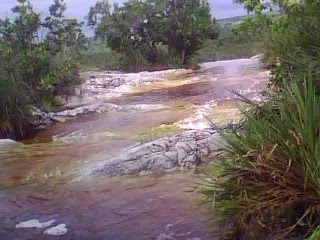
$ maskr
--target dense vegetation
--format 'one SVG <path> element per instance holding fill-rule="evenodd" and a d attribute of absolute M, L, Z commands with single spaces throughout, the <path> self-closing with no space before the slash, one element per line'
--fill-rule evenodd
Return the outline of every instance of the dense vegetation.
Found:
<path fill-rule="evenodd" d="M 209 5 L 206 1 L 200 0 L 192 1 L 188 0 L 168 1 L 161 1 L 155 0 L 141 1 L 138 0 L 125 2 L 122 6 L 115 4 L 111 12 L 111 7 L 107 1 L 97 2 L 95 6 L 90 9 L 88 16 L 88 21 L 89 25 L 94 26 L 96 36 L 105 41 L 110 48 L 122 54 L 126 58 L 122 58 L 123 65 L 132 70 L 139 70 L 144 66 L 150 65 L 175 66 L 185 66 L 190 63 L 191 57 L 199 50 L 206 39 L 213 39 L 218 37 L 219 29 L 215 19 L 211 17 Z"/>
<path fill-rule="evenodd" d="M 211 178 L 206 178 L 200 186 L 200 191 L 207 196 L 207 200 L 214 203 L 214 218 L 223 227 L 222 237 L 233 239 L 281 239 L 292 237 L 315 239 L 319 239 L 320 210 L 319 201 L 320 158 L 319 125 L 320 120 L 319 73 L 319 54 L 320 2 L 311 0 L 299 1 L 274 1 L 280 10 L 280 16 L 265 14 L 262 10 L 268 8 L 261 0 L 248 0 L 243 2 L 249 11 L 255 11 L 255 17 L 251 17 L 235 29 L 236 32 L 245 31 L 252 36 L 256 35 L 265 38 L 265 60 L 269 65 L 272 71 L 270 82 L 273 91 L 269 93 L 265 101 L 259 104 L 243 99 L 249 106 L 242 110 L 244 117 L 243 122 L 229 134 L 221 131 L 226 141 L 226 154 L 215 164 L 214 169 L 206 171 Z"/>
<path fill-rule="evenodd" d="M 215 164 L 215 171 L 220 172 L 208 188 L 203 188 L 203 192 L 210 200 L 215 193 L 215 218 L 217 222 L 228 223 L 230 228 L 224 229 L 225 236 L 234 239 L 282 239 L 295 230 L 305 234 L 320 223 L 319 194 L 319 172 L 320 140 L 319 136 L 320 108 L 320 98 L 316 96 L 312 84 L 305 84 L 302 93 L 299 85 L 295 82 L 286 87 L 281 95 L 272 94 L 267 101 L 258 105 L 251 103 L 250 110 L 242 109 L 245 119 L 240 129 L 236 129 L 233 134 L 222 133 L 227 143 L 226 153 L 222 159 Z"/>
<path fill-rule="evenodd" d="M 262 39 L 264 38 L 250 35 L 245 31 L 239 31 L 235 33 L 234 29 L 238 28 L 240 22 L 243 22 L 244 17 L 236 17 L 233 18 L 216 21 L 219 25 L 220 31 L 219 37 L 215 39 L 208 39 L 204 41 L 200 49 L 195 52 L 189 61 L 189 64 L 195 64 L 204 62 L 252 57 L 253 56 L 261 53 L 264 46 Z M 127 63 L 123 61 L 124 59 L 123 54 L 111 49 L 106 42 L 102 41 L 99 39 L 95 40 L 90 37 L 88 47 L 81 51 L 83 57 L 82 66 L 85 69 L 99 69 L 103 70 L 107 69 L 118 70 L 126 70 Z M 139 66 L 146 70 L 156 70 L 168 66 L 168 60 L 165 64 L 161 64 L 160 58 L 158 65 L 147 62 L 145 66 Z M 160 52 L 167 53 L 167 48 L 162 46 L 158 46 Z M 163 53 L 161 56 L 165 56 Z"/>
<path fill-rule="evenodd" d="M 246 33 L 251 36 L 255 36 L 264 39 L 266 52 L 265 57 L 265 61 L 271 66 L 272 74 L 271 84 L 281 90 L 288 83 L 292 81 L 297 81 L 302 83 L 304 76 L 311 74 L 315 85 L 317 93 L 320 89 L 319 76 L 320 71 L 319 66 L 320 47 L 319 43 L 320 33 L 319 31 L 320 21 L 318 14 L 320 11 L 320 5 L 319 1 L 309 0 L 300 1 L 290 0 L 280 0 L 274 1 L 274 4 L 265 4 L 264 1 L 256 0 L 242 1 L 249 11 L 255 11 L 256 17 L 249 17 L 244 23 L 239 25 L 235 30 L 236 33 Z M 264 14 L 263 10 L 272 8 L 276 4 L 282 16 L 268 14 Z"/>
<path fill-rule="evenodd" d="M 65 0 L 55 0 L 49 9 L 50 15 L 43 20 L 39 13 L 33 11 L 33 6 L 26 0 L 19 0 L 17 6 L 12 9 L 16 16 L 12 19 L 0 19 L 0 103 L 0 136 L 16 138 L 20 137 L 32 130 L 32 126 L 29 126 L 30 120 L 30 104 L 41 106 L 50 103 L 55 95 L 62 95 L 69 94 L 73 87 L 78 81 L 78 67 L 77 62 L 80 56 L 79 49 L 84 43 L 85 39 L 81 29 L 81 25 L 74 19 L 66 19 L 63 14 L 66 9 Z"/>

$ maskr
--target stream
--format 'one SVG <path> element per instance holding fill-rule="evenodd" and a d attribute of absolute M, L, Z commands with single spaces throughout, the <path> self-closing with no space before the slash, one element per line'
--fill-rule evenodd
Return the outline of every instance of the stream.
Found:
<path fill-rule="evenodd" d="M 94 71 L 83 73 L 84 83 L 76 90 L 76 95 L 68 99 L 66 106 L 69 110 L 56 114 L 55 119 L 59 122 L 22 141 L 0 140 L 0 239 L 67 239 L 117 239 L 194 240 L 217 239 L 213 236 L 219 231 L 208 224 L 209 206 L 199 204 L 199 195 L 188 190 L 198 176 L 191 171 L 165 173 L 161 171 L 146 175 L 108 177 L 101 174 L 92 174 L 94 167 L 109 159 L 113 159 L 127 151 L 132 146 L 138 146 L 154 140 L 191 130 L 201 130 L 209 128 L 207 117 L 217 124 L 236 122 L 241 118 L 235 100 L 234 90 L 256 101 L 260 100 L 261 90 L 266 89 L 269 72 L 262 69 L 258 58 L 253 58 L 207 63 L 203 63 L 200 70 L 183 70 L 183 69 L 125 74 L 116 72 L 102 72 Z"/>

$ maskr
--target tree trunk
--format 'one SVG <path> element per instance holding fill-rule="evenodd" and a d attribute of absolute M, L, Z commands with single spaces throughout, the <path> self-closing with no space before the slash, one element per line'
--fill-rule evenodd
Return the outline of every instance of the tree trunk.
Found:
<path fill-rule="evenodd" d="M 153 41 L 150 43 L 149 41 L 149 46 L 151 51 L 151 55 L 149 57 L 151 62 L 153 63 L 157 63 L 158 59 L 158 56 L 155 42 Z"/>
<path fill-rule="evenodd" d="M 169 32 L 168 37 L 168 46 L 169 58 L 169 62 L 170 64 L 174 64 L 174 52 L 176 44 L 176 32 L 172 30 L 172 31 Z"/>
<path fill-rule="evenodd" d="M 174 54 L 174 50 L 172 45 L 170 44 L 168 45 L 169 59 L 169 63 L 172 64 L 173 62 Z"/>
<path fill-rule="evenodd" d="M 186 49 L 184 48 L 181 53 L 181 67 L 185 66 L 186 62 L 185 57 Z"/>

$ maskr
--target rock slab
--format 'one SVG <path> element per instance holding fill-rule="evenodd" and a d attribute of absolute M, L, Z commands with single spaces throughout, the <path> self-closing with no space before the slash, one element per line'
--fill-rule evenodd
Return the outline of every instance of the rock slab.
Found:
<path fill-rule="evenodd" d="M 224 148 L 224 144 L 220 135 L 215 130 L 207 129 L 205 130 L 194 130 L 188 131 L 168 137 L 163 138 L 147 143 L 135 145 L 127 149 L 123 152 L 104 161 L 92 170 L 93 174 L 108 176 L 142 174 L 146 174 L 156 172 L 163 172 L 177 170 L 189 169 L 193 166 L 197 165 L 202 162 L 207 161 L 213 154 L 221 152 Z"/>

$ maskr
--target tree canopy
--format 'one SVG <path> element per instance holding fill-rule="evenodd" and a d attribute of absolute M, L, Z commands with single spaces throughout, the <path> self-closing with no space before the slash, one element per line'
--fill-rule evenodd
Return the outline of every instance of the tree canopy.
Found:
<path fill-rule="evenodd" d="M 179 59 L 179 64 L 183 66 L 187 64 L 188 59 L 200 48 L 205 39 L 210 39 L 217 38 L 219 34 L 219 28 L 215 19 L 211 17 L 209 5 L 205 0 L 148 0 L 144 1 L 138 0 L 133 0 L 124 3 L 121 7 L 117 3 L 111 8 L 107 1 L 103 1 L 97 2 L 95 6 L 91 7 L 88 16 L 88 25 L 95 27 L 95 32 L 96 36 L 106 40 L 109 46 L 113 49 L 130 57 L 140 55 L 147 59 L 150 62 L 154 63 L 158 62 L 159 46 L 166 46 L 168 56 L 170 63 L 174 63 L 176 57 Z"/>
<path fill-rule="evenodd" d="M 278 9 L 282 11 L 284 11 L 297 4 L 299 4 L 303 1 L 297 0 L 271 0 L 267 1 L 263 0 L 232 0 L 236 3 L 243 4 L 245 8 L 248 12 L 260 12 L 264 10 L 268 10 L 273 11 L 274 9 Z"/>

